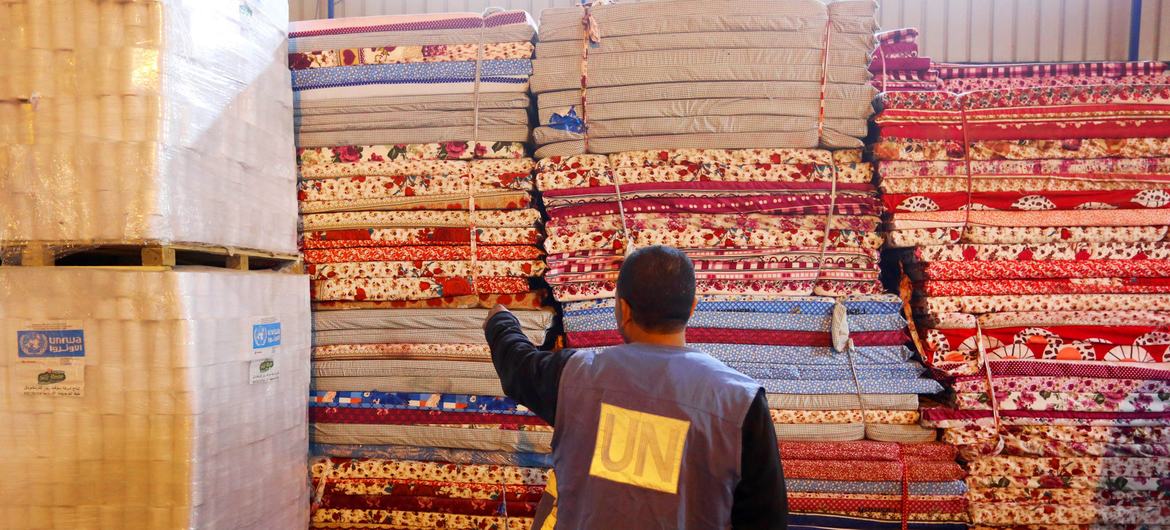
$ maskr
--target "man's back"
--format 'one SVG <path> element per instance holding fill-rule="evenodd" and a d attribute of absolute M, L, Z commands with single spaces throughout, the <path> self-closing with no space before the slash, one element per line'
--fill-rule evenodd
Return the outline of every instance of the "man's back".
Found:
<path fill-rule="evenodd" d="M 616 327 L 626 345 L 600 350 L 542 352 L 530 343 L 506 308 L 497 305 L 485 323 L 485 335 L 505 393 L 554 426 L 554 461 L 557 487 L 545 492 L 557 502 L 542 502 L 536 520 L 540 530 L 557 529 L 677 528 L 695 530 L 734 528 L 780 530 L 786 528 L 787 501 L 777 444 L 765 393 L 757 383 L 708 356 L 686 347 L 686 325 L 696 307 L 694 266 L 681 250 L 652 245 L 627 254 L 618 276 L 613 310 Z"/>
<path fill-rule="evenodd" d="M 705 354 L 684 348 L 633 343 L 601 350 L 581 350 L 568 360 L 560 380 L 556 432 L 553 443 L 560 498 L 573 500 L 559 505 L 558 526 L 562 528 L 650 528 L 724 529 L 729 526 L 735 485 L 740 481 L 741 429 L 747 412 L 760 389 L 757 383 Z"/>

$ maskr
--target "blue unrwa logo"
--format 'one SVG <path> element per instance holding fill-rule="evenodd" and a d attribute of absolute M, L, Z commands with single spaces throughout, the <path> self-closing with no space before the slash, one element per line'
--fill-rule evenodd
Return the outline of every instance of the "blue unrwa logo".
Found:
<path fill-rule="evenodd" d="M 259 349 L 281 345 L 281 325 L 278 321 L 273 323 L 254 324 L 253 329 L 253 349 Z"/>
<path fill-rule="evenodd" d="M 24 330 L 17 332 L 18 352 L 18 358 L 85 357 L 84 330 Z"/>

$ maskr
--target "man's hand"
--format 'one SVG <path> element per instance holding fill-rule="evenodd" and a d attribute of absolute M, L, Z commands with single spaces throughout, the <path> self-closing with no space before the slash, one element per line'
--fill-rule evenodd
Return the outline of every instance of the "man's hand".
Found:
<path fill-rule="evenodd" d="M 510 312 L 504 305 L 500 304 L 496 304 L 490 311 L 485 319 L 482 327 L 486 330 L 488 324 L 494 316 L 502 312 Z"/>

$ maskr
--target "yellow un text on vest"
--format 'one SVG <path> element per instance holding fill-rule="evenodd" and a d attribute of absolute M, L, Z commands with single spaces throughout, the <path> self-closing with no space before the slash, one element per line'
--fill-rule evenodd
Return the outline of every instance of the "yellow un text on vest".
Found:
<path fill-rule="evenodd" d="M 686 438 L 690 425 L 688 421 L 650 414 L 602 403 L 594 453 L 590 469 L 590 475 L 626 484 L 676 495 Z"/>

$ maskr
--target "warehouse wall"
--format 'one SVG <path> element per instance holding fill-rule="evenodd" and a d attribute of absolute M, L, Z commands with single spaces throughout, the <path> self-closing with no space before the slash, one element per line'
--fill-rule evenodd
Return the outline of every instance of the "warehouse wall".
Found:
<path fill-rule="evenodd" d="M 1170 0 L 1146 0 L 1143 7 L 1142 52 L 1143 56 L 1152 57 L 1159 60 L 1170 61 Z"/>
<path fill-rule="evenodd" d="M 1124 60 L 1128 54 L 1131 2 L 1127 0 L 883 0 L 878 22 L 884 27 L 914 26 L 926 29 L 920 38 L 925 53 L 939 60 L 962 62 L 1074 61 L 1107 59 Z M 1170 0 L 1145 0 L 1143 4 L 1140 58 L 1170 60 Z"/>
<path fill-rule="evenodd" d="M 885 28 L 916 26 L 924 29 L 922 40 L 925 52 L 937 60 L 972 62 L 1122 60 L 1127 58 L 1131 2 L 1127 0 L 880 0 L 879 23 Z M 337 17 L 451 11 L 480 11 L 489 6 L 528 10 L 537 15 L 543 8 L 577 5 L 578 0 L 340 0 L 335 8 Z M 1170 60 L 1170 0 L 1143 0 L 1141 59 Z M 290 0 L 290 15 L 293 20 L 326 18 L 325 0 Z"/>

